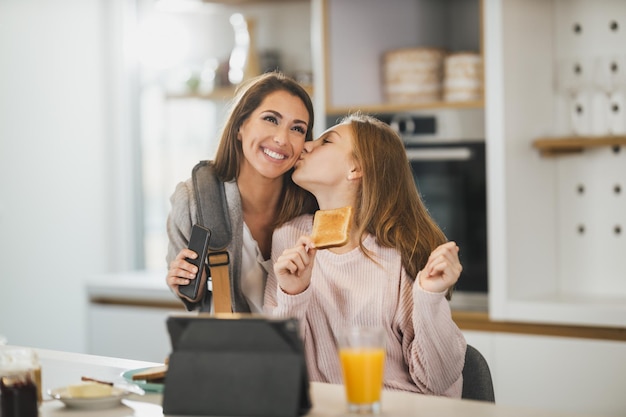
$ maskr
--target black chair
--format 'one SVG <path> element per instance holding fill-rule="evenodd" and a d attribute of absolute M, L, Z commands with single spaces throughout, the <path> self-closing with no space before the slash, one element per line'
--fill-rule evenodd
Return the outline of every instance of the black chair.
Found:
<path fill-rule="evenodd" d="M 462 373 L 463 377 L 462 398 L 490 402 L 495 402 L 495 397 L 492 379 L 489 367 L 487 362 L 483 356 L 478 350 L 471 346 L 467 345 L 465 360 L 465 364 Z"/>

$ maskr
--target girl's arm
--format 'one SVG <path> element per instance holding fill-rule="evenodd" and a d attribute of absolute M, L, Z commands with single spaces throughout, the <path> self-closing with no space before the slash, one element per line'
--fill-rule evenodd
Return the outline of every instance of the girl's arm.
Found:
<path fill-rule="evenodd" d="M 448 288 L 456 283 L 462 269 L 457 256 L 458 250 L 452 241 L 436 249 L 425 267 L 414 281 L 403 275 L 401 287 L 401 317 L 405 318 L 404 325 L 403 350 L 410 374 L 414 382 L 423 393 L 460 397 L 462 388 L 462 372 L 464 364 L 466 341 L 461 331 L 452 319 L 449 302 L 445 297 Z"/>

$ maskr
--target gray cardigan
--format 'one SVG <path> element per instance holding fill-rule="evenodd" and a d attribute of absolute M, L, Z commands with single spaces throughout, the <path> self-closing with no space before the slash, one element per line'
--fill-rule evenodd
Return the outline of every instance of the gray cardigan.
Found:
<path fill-rule="evenodd" d="M 172 208 L 167 219 L 167 231 L 169 238 L 168 253 L 166 258 L 168 266 L 181 250 L 188 246 L 192 225 L 198 221 L 198 208 L 192 180 L 191 178 L 178 184 L 170 199 Z M 240 194 L 236 181 L 231 181 L 224 184 L 232 232 L 232 239 L 226 249 L 229 254 L 230 260 L 229 271 L 231 279 L 231 290 L 233 312 L 250 312 L 250 308 L 241 290 L 241 259 L 243 240 L 243 220 Z M 211 311 L 211 298 L 208 291 L 203 300 L 197 303 L 192 303 L 180 298 L 188 310 Z M 206 226 L 210 228 L 210 221 L 206 221 Z"/>

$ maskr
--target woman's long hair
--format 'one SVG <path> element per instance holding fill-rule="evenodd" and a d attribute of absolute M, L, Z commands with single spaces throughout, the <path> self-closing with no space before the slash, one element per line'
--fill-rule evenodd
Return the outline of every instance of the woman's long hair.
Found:
<path fill-rule="evenodd" d="M 220 140 L 214 161 L 216 175 L 222 181 L 227 182 L 238 178 L 241 165 L 245 157 L 243 153 L 241 141 L 237 140 L 237 134 L 241 126 L 259 106 L 268 95 L 277 91 L 285 91 L 299 98 L 306 107 L 309 117 L 305 141 L 311 141 L 313 132 L 314 116 L 313 104 L 309 95 L 303 87 L 294 80 L 279 72 L 269 72 L 256 77 L 240 85 L 237 90 L 225 125 L 222 130 Z M 278 213 L 275 224 L 276 227 L 300 214 L 313 212 L 317 207 L 316 201 L 310 193 L 297 186 L 291 179 L 293 168 L 283 175 L 283 190 L 279 202 Z"/>
<path fill-rule="evenodd" d="M 402 264 L 409 276 L 415 279 L 419 270 L 423 269 L 432 251 L 447 240 L 443 232 L 432 218 L 422 201 L 417 189 L 402 140 L 388 125 L 371 116 L 357 113 L 346 117 L 341 121 L 350 125 L 354 131 L 353 155 L 363 174 L 357 195 L 354 221 L 358 231 L 361 249 L 369 256 L 362 244 L 366 234 L 372 234 L 381 246 L 395 248 L 401 254 Z"/>

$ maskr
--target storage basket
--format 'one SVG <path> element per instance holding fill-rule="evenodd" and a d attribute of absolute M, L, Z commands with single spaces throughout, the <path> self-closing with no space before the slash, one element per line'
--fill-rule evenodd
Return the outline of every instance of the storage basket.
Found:
<path fill-rule="evenodd" d="M 385 52 L 383 59 L 384 87 L 384 96 L 389 103 L 407 103 L 440 101 L 442 97 L 443 70 L 445 50 L 437 48 L 425 48 L 421 47 L 392 50 Z"/>
<path fill-rule="evenodd" d="M 466 52 L 450 53 L 445 59 L 444 94 L 444 100 L 452 102 L 480 100 L 483 95 L 483 84 L 482 80 L 483 66 L 482 57 L 476 53 Z"/>

